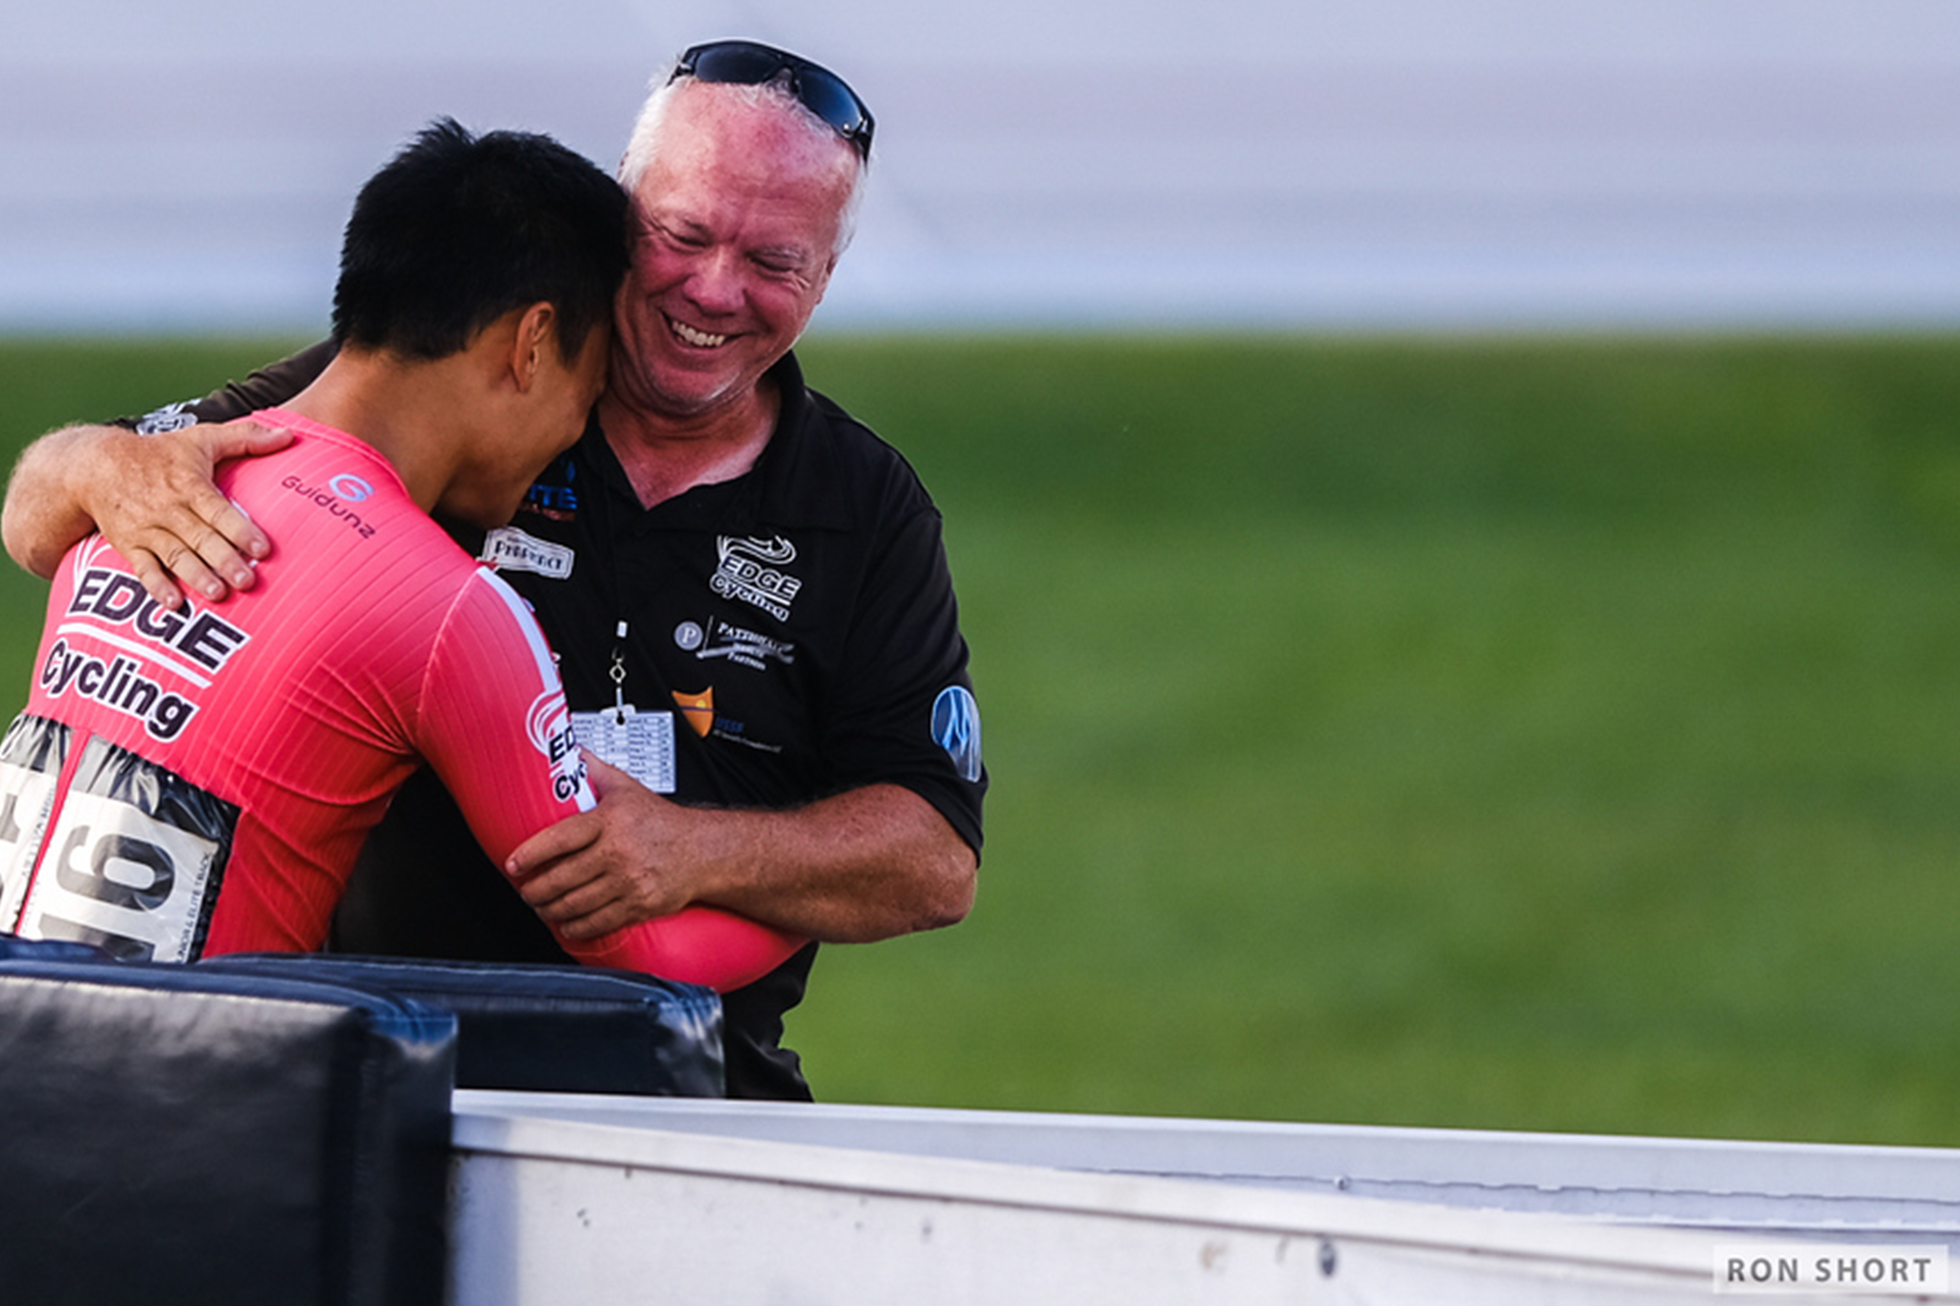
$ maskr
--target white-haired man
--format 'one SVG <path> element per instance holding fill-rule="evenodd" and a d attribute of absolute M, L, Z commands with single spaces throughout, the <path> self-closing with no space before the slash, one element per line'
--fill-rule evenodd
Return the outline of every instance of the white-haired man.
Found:
<path fill-rule="evenodd" d="M 609 380 L 581 442 L 539 480 L 513 524 L 484 538 L 480 551 L 533 605 L 557 652 L 582 741 L 593 751 L 597 809 L 548 828 L 495 869 L 473 857 L 447 796 L 422 776 L 370 842 L 337 925 L 336 946 L 351 951 L 506 960 L 564 960 L 546 926 L 581 939 L 700 902 L 824 942 L 868 941 L 960 921 L 973 903 L 985 786 L 977 717 L 936 510 L 904 459 L 804 383 L 791 347 L 809 322 L 848 239 L 872 139 L 872 116 L 840 78 L 807 60 L 751 42 L 720 42 L 688 50 L 645 105 L 621 170 L 642 224 L 633 266 L 618 299 Z M 18 562 L 45 575 L 68 544 L 97 522 L 159 596 L 176 594 L 171 574 L 210 597 L 253 583 L 248 559 L 275 547 L 204 482 L 209 463 L 278 443 L 252 427 L 190 428 L 163 441 L 104 427 L 71 427 L 42 438 L 17 466 L 5 508 L 5 541 Z M 796 1055 L 781 1047 L 782 1015 L 801 999 L 816 945 L 725 1001 L 731 1095 L 808 1097 Z M 325 362 L 316 348 L 151 426 L 224 419 L 270 403 Z M 499 872 L 519 882 L 521 902 L 496 880 Z"/>

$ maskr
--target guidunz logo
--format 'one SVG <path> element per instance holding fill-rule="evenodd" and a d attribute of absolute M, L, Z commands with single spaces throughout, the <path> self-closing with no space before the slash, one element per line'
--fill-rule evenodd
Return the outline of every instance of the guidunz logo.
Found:
<path fill-rule="evenodd" d="M 330 478 L 324 486 L 306 484 L 299 475 L 288 475 L 281 482 L 282 486 L 326 509 L 331 515 L 344 519 L 363 539 L 370 538 L 376 533 L 376 526 L 364 520 L 350 505 L 360 503 L 373 495 L 375 491 L 371 483 L 351 473 L 339 473 Z"/>
<path fill-rule="evenodd" d="M 332 493 L 353 503 L 363 502 L 374 493 L 373 486 L 362 478 L 349 473 L 341 473 L 328 480 L 328 488 Z"/>

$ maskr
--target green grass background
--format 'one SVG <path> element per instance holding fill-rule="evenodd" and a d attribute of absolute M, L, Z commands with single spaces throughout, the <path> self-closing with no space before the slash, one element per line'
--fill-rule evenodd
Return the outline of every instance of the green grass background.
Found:
<path fill-rule="evenodd" d="M 1960 1145 L 1960 601 L 1960 340 L 1941 337 L 1761 339 L 827 338 L 803 347 L 810 376 L 909 453 L 940 501 L 982 701 L 992 788 L 979 906 L 956 930 L 827 952 L 789 1034 L 827 1100 L 1469 1127 Z M 285 342 L 39 343 L 0 343 L 6 448 L 64 419 L 131 411 L 200 391 L 279 352 Z M 44 590 L 7 574 L 0 683 L 24 687 Z"/>

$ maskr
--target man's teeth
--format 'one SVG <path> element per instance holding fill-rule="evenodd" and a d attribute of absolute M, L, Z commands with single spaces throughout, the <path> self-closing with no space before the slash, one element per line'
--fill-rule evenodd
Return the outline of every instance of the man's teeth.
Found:
<path fill-rule="evenodd" d="M 687 344 L 695 347 L 708 348 L 717 347 L 725 343 L 728 337 L 724 335 L 711 334 L 697 330 L 684 323 L 670 319 L 675 334 Z"/>

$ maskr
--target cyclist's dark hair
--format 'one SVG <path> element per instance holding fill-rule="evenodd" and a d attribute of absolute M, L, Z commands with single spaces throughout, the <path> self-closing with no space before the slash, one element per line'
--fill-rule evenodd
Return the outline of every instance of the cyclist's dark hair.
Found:
<path fill-rule="evenodd" d="M 512 310 L 547 301 L 557 309 L 557 341 L 567 361 L 578 357 L 593 326 L 606 320 L 630 259 L 629 201 L 617 184 L 589 162 L 547 136 L 502 130 L 476 137 L 449 118 L 434 121 L 362 187 L 345 231 L 332 317 L 336 342 L 426 360 L 460 352 L 479 331 Z"/>

